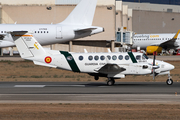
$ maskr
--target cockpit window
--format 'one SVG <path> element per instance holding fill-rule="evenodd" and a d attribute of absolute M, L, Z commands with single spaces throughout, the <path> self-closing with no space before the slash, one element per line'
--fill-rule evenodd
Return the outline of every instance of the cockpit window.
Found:
<path fill-rule="evenodd" d="M 143 54 L 143 60 L 145 58 L 146 59 L 150 59 L 146 56 L 148 55 Z"/>
<path fill-rule="evenodd" d="M 141 55 L 137 55 L 136 58 L 136 60 L 141 60 Z"/>

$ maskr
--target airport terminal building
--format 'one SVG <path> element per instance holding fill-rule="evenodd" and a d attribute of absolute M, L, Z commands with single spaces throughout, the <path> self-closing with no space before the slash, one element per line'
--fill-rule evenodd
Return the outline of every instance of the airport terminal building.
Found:
<path fill-rule="evenodd" d="M 154 0 L 121 0 L 98 0 L 95 14 L 93 22 L 93 26 L 97 26 L 104 27 L 105 32 L 101 33 L 91 36 L 71 41 L 67 43 L 50 45 L 45 47 L 55 50 L 60 50 L 76 52 L 84 52 L 84 48 L 89 52 L 107 52 L 109 47 L 113 51 L 121 51 L 120 48 L 126 44 L 130 45 L 133 44 L 132 37 L 134 36 L 128 34 L 133 32 L 140 34 L 149 33 L 176 33 L 180 28 L 180 23 L 179 25 L 180 17 L 180 3 L 176 0 L 168 3 L 167 0 L 161 0 L 157 2 L 153 2 Z M 54 24 L 62 22 L 69 14 L 80 1 L 81 0 L 33 0 L 29 1 L 19 0 L 14 1 L 8 0 L 1 0 L 0 13 L 0 22 L 3 24 Z M 128 41 L 123 41 L 124 38 L 119 36 L 121 32 L 127 32 L 130 40 Z M 16 50 L 15 46 L 12 50 Z"/>

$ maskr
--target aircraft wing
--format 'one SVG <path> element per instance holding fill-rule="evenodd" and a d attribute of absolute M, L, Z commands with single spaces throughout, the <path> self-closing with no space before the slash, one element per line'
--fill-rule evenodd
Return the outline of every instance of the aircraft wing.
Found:
<path fill-rule="evenodd" d="M 125 68 L 121 67 L 120 67 L 116 64 L 107 64 L 102 67 L 94 71 L 97 71 L 98 73 L 107 74 L 114 74 L 122 72 L 126 70 Z"/>
<path fill-rule="evenodd" d="M 178 31 L 173 38 L 169 40 L 156 45 L 156 44 L 154 45 L 159 46 L 165 49 L 171 48 L 175 48 L 180 46 L 175 44 L 175 43 L 179 34 L 180 30 L 178 30 Z"/>

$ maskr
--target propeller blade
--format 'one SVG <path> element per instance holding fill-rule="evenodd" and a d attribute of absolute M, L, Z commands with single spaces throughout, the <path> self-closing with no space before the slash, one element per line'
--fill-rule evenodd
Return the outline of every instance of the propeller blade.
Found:
<path fill-rule="evenodd" d="M 153 80 L 155 80 L 155 63 L 156 55 L 156 51 L 152 54 L 154 54 L 153 65 L 152 70 L 153 68 L 152 72 L 153 70 Z"/>
<path fill-rule="evenodd" d="M 153 69 L 153 80 L 155 80 L 155 69 Z"/>

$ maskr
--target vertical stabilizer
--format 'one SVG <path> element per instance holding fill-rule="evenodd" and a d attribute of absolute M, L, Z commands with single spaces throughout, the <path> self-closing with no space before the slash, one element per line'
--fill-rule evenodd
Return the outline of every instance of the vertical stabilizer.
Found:
<path fill-rule="evenodd" d="M 11 36 L 12 35 L 14 42 L 15 40 L 16 47 L 17 47 L 20 54 L 22 58 L 39 57 L 37 56 L 45 55 L 46 53 L 46 52 L 43 48 L 37 41 L 33 36 L 33 35 L 27 33 L 17 32 L 11 32 Z"/>
<path fill-rule="evenodd" d="M 97 2 L 97 0 L 81 0 L 80 2 L 74 9 L 70 14 L 62 23 L 63 24 L 81 25 L 84 25 L 91 26 L 93 21 L 95 11 Z"/>

